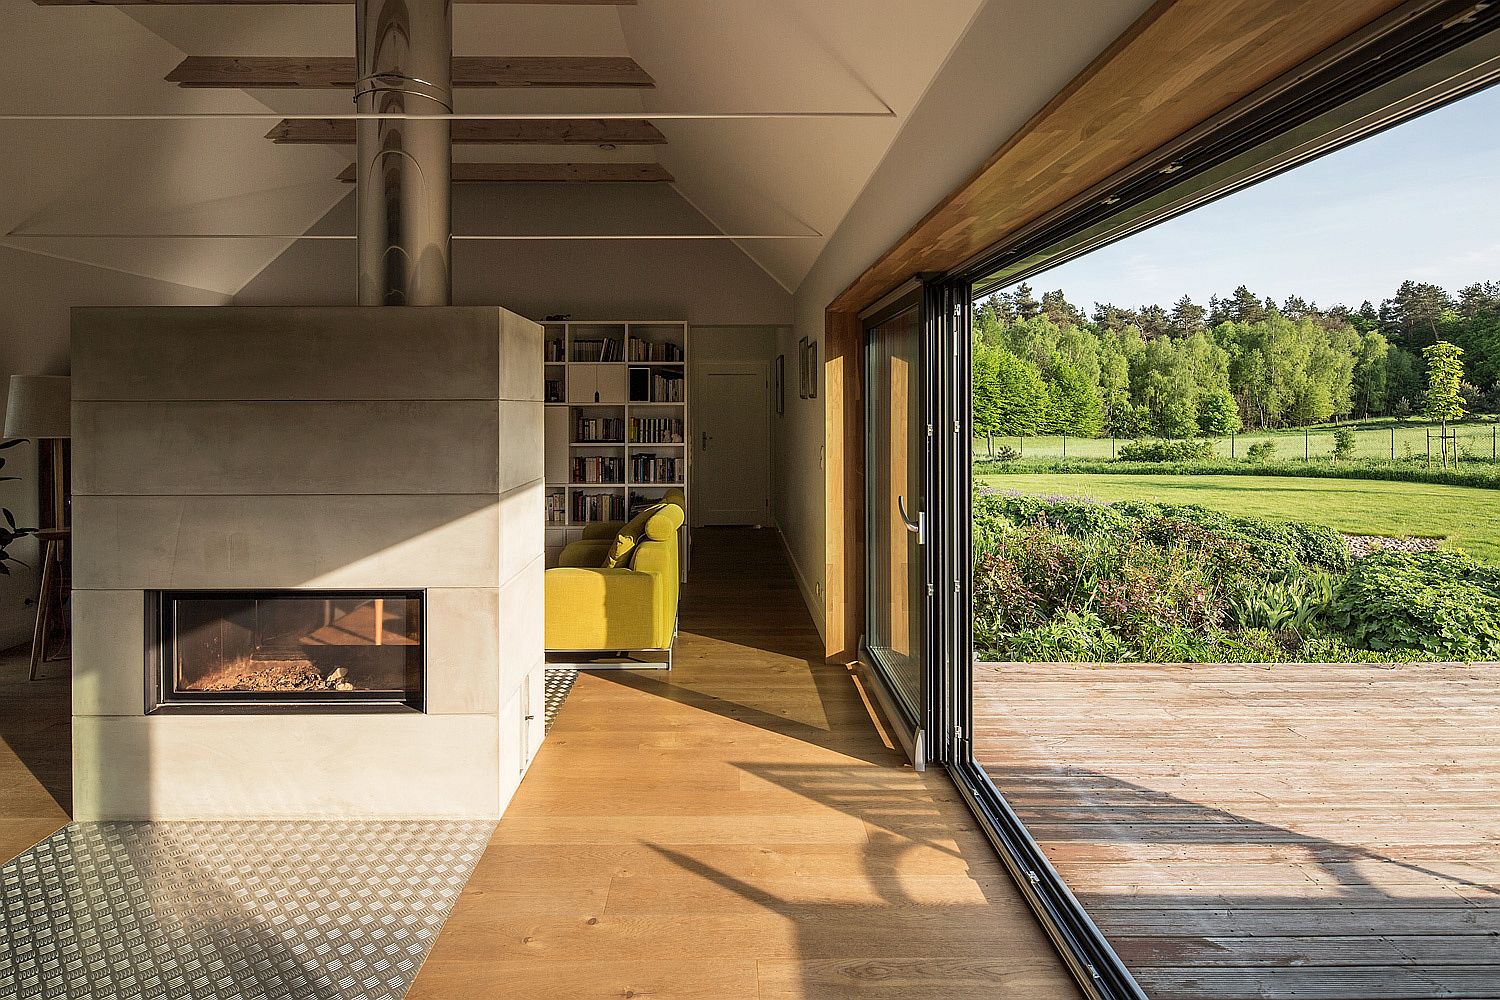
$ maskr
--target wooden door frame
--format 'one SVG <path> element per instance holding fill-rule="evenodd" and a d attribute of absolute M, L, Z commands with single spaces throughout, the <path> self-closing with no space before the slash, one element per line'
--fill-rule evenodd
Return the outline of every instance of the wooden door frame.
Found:
<path fill-rule="evenodd" d="M 958 187 L 826 307 L 824 320 L 825 464 L 825 654 L 830 662 L 856 662 L 865 623 L 865 488 L 862 312 L 917 274 L 959 272 L 997 245 L 1090 198 L 1108 196 L 1111 181 L 1154 156 L 1165 159 L 1193 134 L 1280 81 L 1294 82 L 1301 66 L 1362 34 L 1395 25 L 1411 9 L 1437 0 L 1330 0 L 1317 4 L 1289 4 L 1281 0 L 1160 0 Z"/>

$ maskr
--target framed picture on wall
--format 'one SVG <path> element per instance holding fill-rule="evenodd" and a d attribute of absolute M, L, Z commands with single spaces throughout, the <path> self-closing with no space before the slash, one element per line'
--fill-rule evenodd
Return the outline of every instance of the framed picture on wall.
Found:
<path fill-rule="evenodd" d="M 802 338 L 799 342 L 799 397 L 805 399 L 809 398 L 809 358 L 808 354 L 809 342 L 808 338 Z"/>
<path fill-rule="evenodd" d="M 774 381 L 773 388 L 777 415 L 785 415 L 785 355 L 781 354 L 776 357 L 774 364 Z"/>
<path fill-rule="evenodd" d="M 808 373 L 808 398 L 818 398 L 818 364 L 819 348 L 817 342 L 811 342 L 808 346 L 807 353 L 808 361 L 807 365 Z"/>

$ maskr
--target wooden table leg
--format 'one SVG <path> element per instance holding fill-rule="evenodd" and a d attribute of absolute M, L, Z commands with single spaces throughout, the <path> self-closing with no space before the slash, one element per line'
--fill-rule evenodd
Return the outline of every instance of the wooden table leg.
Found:
<path fill-rule="evenodd" d="M 37 679 L 45 648 L 48 628 L 50 624 L 51 595 L 56 569 L 56 550 L 57 542 L 47 541 L 44 551 L 42 571 L 29 672 L 29 680 Z"/>

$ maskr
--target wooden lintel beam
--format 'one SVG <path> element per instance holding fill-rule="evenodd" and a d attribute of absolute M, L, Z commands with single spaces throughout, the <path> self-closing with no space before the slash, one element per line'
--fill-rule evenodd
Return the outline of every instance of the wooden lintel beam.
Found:
<path fill-rule="evenodd" d="M 453 86 L 469 88 L 516 88 L 539 87 L 586 88 L 653 88 L 654 80 L 630 57 L 558 56 L 524 57 L 482 56 L 454 56 L 453 61 Z M 186 88 L 352 89 L 357 78 L 356 65 L 353 57 L 188 56 L 165 79 Z"/>
<path fill-rule="evenodd" d="M 528 145 L 655 145 L 667 142 L 662 133 L 647 120 L 558 119 L 513 121 L 480 119 L 456 119 L 451 121 L 452 141 L 457 144 Z M 278 123 L 265 137 L 282 144 L 354 145 L 356 136 L 355 121 L 351 119 L 287 119 Z"/>
<path fill-rule="evenodd" d="M 675 179 L 664 167 L 655 163 L 490 163 L 456 162 L 452 168 L 452 182 L 459 183 L 652 183 L 670 182 Z M 338 175 L 340 182 L 353 183 L 356 179 L 356 167 L 352 164 Z"/>

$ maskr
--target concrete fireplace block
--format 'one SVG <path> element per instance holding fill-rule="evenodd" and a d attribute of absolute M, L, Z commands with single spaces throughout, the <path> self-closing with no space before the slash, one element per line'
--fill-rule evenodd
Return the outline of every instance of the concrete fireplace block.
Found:
<path fill-rule="evenodd" d="M 525 449 L 494 449 L 503 413 L 508 433 L 529 434 L 530 406 L 524 403 L 472 400 L 377 401 L 212 402 L 78 402 L 74 408 L 75 433 L 97 444 L 74 462 L 73 477 L 75 492 L 104 495 L 148 492 L 156 495 L 339 494 L 491 494 L 516 484 L 515 466 L 524 465 Z M 500 485 L 502 455 L 508 459 L 510 482 Z M 281 429 L 277 434 L 259 433 L 268 421 Z"/>
<path fill-rule="evenodd" d="M 381 715 L 210 715 L 76 718 L 74 724 L 75 820 L 285 818 L 495 818 L 502 812 L 501 795 L 520 759 L 519 745 L 500 746 L 503 726 L 494 714 L 430 716 L 413 713 Z"/>
<path fill-rule="evenodd" d="M 502 585 L 527 568 L 538 550 L 545 556 L 545 488 L 543 482 L 539 479 L 505 494 L 500 498 L 498 524 L 500 563 L 498 577 Z"/>
<path fill-rule="evenodd" d="M 432 714 L 496 713 L 499 709 L 499 696 L 502 680 L 497 672 L 475 668 L 476 664 L 501 663 L 500 636 L 504 635 L 507 644 L 517 640 L 524 645 L 529 640 L 501 627 L 502 592 L 494 589 L 429 589 L 426 593 L 428 712 Z"/>
<path fill-rule="evenodd" d="M 499 398 L 503 400 L 538 402 L 543 401 L 545 392 L 543 370 L 514 362 L 518 359 L 542 357 L 544 332 L 542 327 L 513 313 L 506 312 L 501 315 L 501 336 L 506 348 L 501 360 Z"/>
<path fill-rule="evenodd" d="M 543 394 L 541 326 L 496 308 L 443 309 L 81 309 L 74 312 L 74 416 L 75 812 L 79 819 L 499 817 L 543 736 Z M 285 712 L 267 704 L 215 712 L 148 711 L 147 596 L 166 590 L 421 590 L 425 595 L 425 710 Z"/>
<path fill-rule="evenodd" d="M 202 589 L 295 587 L 350 588 L 365 587 L 408 588 L 421 585 L 453 588 L 494 586 L 502 570 L 498 520 L 504 508 L 493 494 L 433 496 L 257 496 L 251 497 L 77 496 L 74 503 L 75 579 L 80 588 Z M 513 531 L 508 545 L 525 543 L 525 533 Z"/>
<path fill-rule="evenodd" d="M 516 655 L 508 657 L 502 665 L 501 686 L 509 688 L 519 687 L 524 676 L 545 660 L 544 651 L 528 659 L 521 651 L 545 650 L 544 616 L 532 610 L 543 607 L 545 559 L 537 559 L 500 587 L 500 604 L 499 634 L 507 637 L 506 642 L 515 641 Z"/>
<path fill-rule="evenodd" d="M 146 680 L 140 669 L 146 644 L 146 618 L 144 594 L 139 590 L 75 590 L 71 594 L 73 632 L 71 642 L 73 664 L 72 703 L 76 715 L 141 715 L 146 706 Z"/>
<path fill-rule="evenodd" d="M 499 406 L 499 433 L 502 441 L 519 440 L 544 440 L 545 424 L 544 409 L 529 401 L 500 401 Z M 499 458 L 499 489 L 502 493 L 545 478 L 545 452 L 519 448 L 502 446 Z"/>
<path fill-rule="evenodd" d="M 536 400 L 542 399 L 541 348 L 523 355 L 524 342 L 541 336 L 540 328 L 526 334 L 529 321 L 515 316 L 511 326 L 517 346 L 501 348 L 504 311 L 486 307 L 427 309 L 181 307 L 137 310 L 77 308 L 73 311 L 74 357 L 82 349 L 88 362 L 73 374 L 73 400 L 402 400 L 533 399 L 526 387 L 536 383 Z"/>

